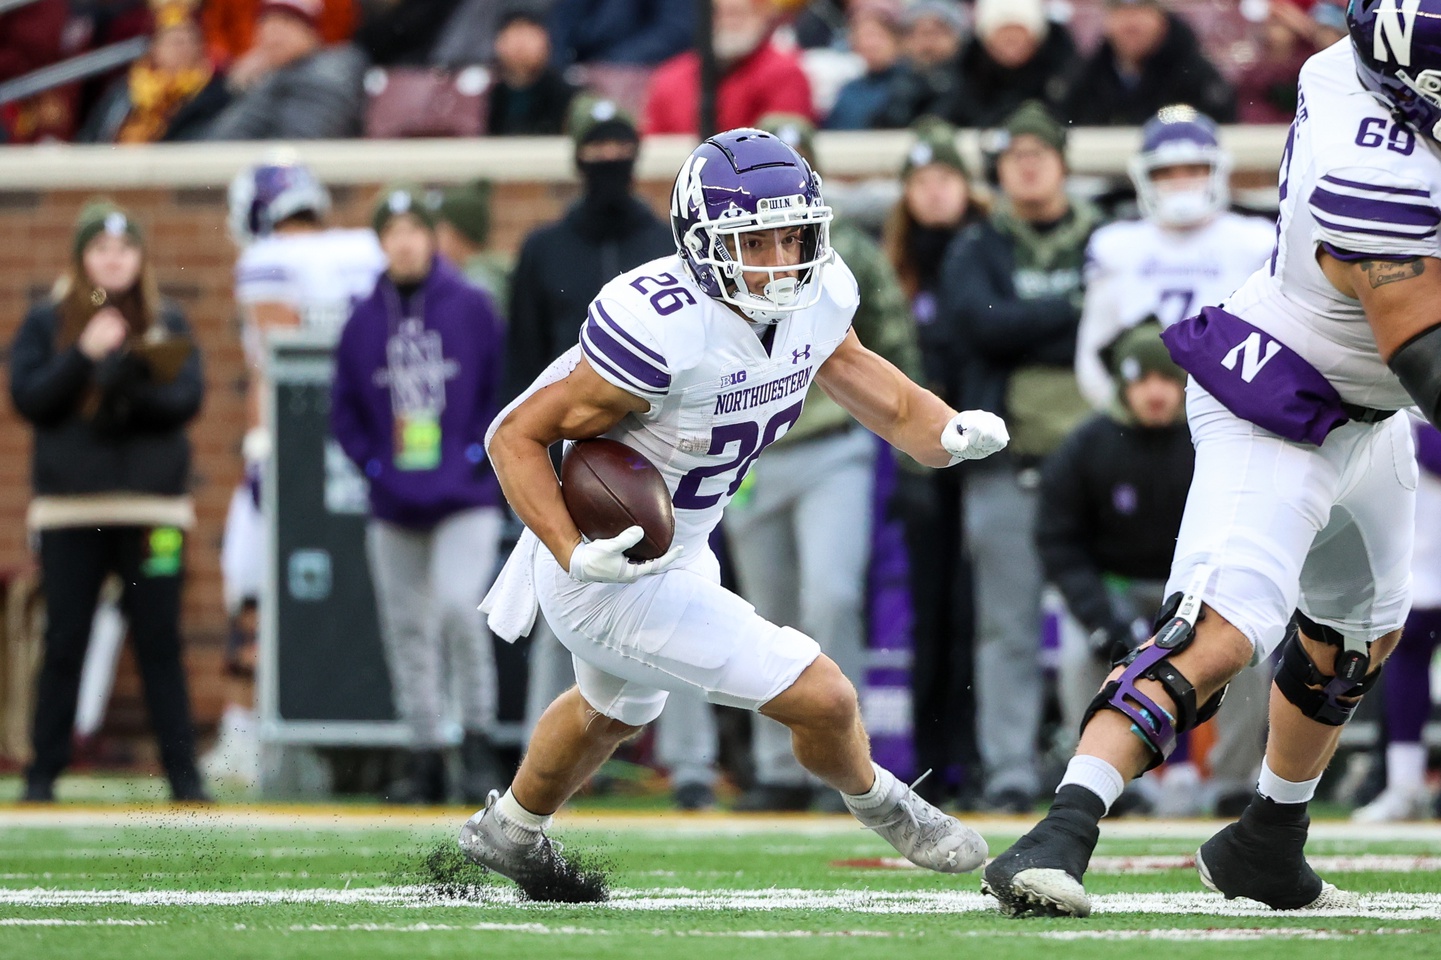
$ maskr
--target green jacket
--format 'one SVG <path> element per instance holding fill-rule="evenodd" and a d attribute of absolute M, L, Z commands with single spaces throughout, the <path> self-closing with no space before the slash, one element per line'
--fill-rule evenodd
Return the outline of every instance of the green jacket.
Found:
<path fill-rule="evenodd" d="M 509 299 L 511 274 L 514 266 L 512 258 L 497 251 L 483 251 L 470 258 L 461 266 L 461 270 L 468 281 L 486 291 L 495 303 L 497 311 L 502 321 L 509 321 Z"/>
<path fill-rule="evenodd" d="M 860 229 L 847 221 L 838 219 L 831 224 L 830 241 L 833 248 L 854 274 L 860 293 L 860 303 L 852 324 L 861 342 L 891 362 L 912 379 L 920 380 L 920 357 L 914 325 L 902 290 L 892 267 L 877 244 Z M 851 424 L 853 418 L 814 384 L 807 397 L 803 413 L 795 425 L 777 441 L 776 446 L 800 442 Z"/>

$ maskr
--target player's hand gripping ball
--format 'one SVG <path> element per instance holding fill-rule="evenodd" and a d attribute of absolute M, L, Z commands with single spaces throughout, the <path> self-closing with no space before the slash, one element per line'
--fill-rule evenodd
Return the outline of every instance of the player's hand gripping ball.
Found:
<path fill-rule="evenodd" d="M 572 443 L 561 463 L 562 496 L 569 512 L 586 541 L 576 547 L 570 559 L 570 577 L 582 582 L 627 582 L 666 569 L 680 557 L 680 547 L 671 548 L 674 535 L 674 511 L 670 494 L 659 471 L 641 454 L 617 441 L 602 438 Z"/>
<path fill-rule="evenodd" d="M 961 411 L 948 422 L 942 433 L 941 445 L 953 457 L 952 464 L 964 460 L 982 459 L 1000 451 L 1008 444 L 1010 438 L 1003 420 L 990 412 L 978 410 Z"/>

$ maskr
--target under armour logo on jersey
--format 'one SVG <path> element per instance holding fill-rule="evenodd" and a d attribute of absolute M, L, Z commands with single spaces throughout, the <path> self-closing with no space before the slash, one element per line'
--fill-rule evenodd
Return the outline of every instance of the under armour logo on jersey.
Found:
<path fill-rule="evenodd" d="M 681 216 L 692 210 L 701 210 L 704 205 L 703 184 L 701 172 L 707 161 L 705 157 L 692 156 L 687 159 L 676 180 L 672 198 L 671 216 Z"/>
<path fill-rule="evenodd" d="M 793 365 L 797 364 L 803 360 L 809 360 L 811 356 L 811 344 L 807 343 L 802 349 L 792 351 L 793 361 Z"/>
<path fill-rule="evenodd" d="M 1383 0 L 1377 11 L 1373 39 L 1373 58 L 1384 63 L 1394 55 L 1396 63 L 1402 66 L 1410 66 L 1412 38 L 1417 21 L 1421 0 Z"/>
<path fill-rule="evenodd" d="M 1282 345 L 1276 341 L 1265 341 L 1264 348 L 1260 332 L 1253 332 L 1243 341 L 1230 350 L 1221 361 L 1226 370 L 1235 370 L 1238 362 L 1241 362 L 1241 377 L 1244 382 L 1251 383 L 1267 363 L 1271 361 L 1282 349 Z"/>

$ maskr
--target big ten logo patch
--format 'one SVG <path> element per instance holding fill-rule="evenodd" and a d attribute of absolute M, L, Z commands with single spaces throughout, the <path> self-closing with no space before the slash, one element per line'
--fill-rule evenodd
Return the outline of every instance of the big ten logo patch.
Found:
<path fill-rule="evenodd" d="M 157 527 L 150 530 L 145 542 L 145 555 L 141 565 L 142 574 L 147 577 L 174 577 L 180 573 L 184 540 L 184 533 L 176 527 Z"/>

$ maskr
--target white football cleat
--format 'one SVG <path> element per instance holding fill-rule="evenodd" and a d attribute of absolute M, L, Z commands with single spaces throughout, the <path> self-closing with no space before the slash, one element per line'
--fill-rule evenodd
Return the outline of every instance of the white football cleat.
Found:
<path fill-rule="evenodd" d="M 1431 819 L 1430 805 L 1424 789 L 1410 790 L 1388 787 L 1370 803 L 1353 811 L 1351 821 L 1359 823 L 1380 823 Z"/>
<path fill-rule="evenodd" d="M 874 809 L 856 810 L 847 800 L 847 807 L 865 827 L 876 832 L 912 863 L 941 873 L 959 873 L 972 871 L 984 862 L 988 853 L 987 843 L 981 835 L 919 796 L 912 788 L 877 766 L 877 776 L 890 778 L 891 785 L 885 801 Z"/>
<path fill-rule="evenodd" d="M 458 840 L 461 850 L 471 862 L 515 881 L 529 900 L 557 902 L 597 902 L 608 898 L 604 876 L 579 870 L 561 856 L 562 847 L 539 830 L 530 830 L 504 818 L 495 807 L 501 793 L 492 789 L 486 797 L 486 806 L 463 824 Z M 528 837 L 524 840 L 514 839 L 517 834 Z"/>

